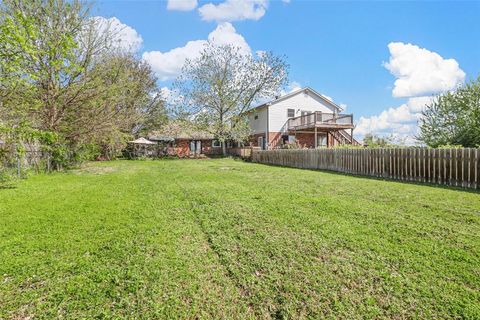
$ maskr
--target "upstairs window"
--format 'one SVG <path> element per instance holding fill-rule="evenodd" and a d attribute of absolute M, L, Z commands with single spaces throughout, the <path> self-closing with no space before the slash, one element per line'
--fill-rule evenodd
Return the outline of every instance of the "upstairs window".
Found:
<path fill-rule="evenodd" d="M 295 109 L 287 109 L 287 117 L 290 118 L 294 117 L 295 115 Z"/>
<path fill-rule="evenodd" d="M 257 120 L 258 118 L 258 114 L 255 114 L 254 116 L 254 120 Z"/>

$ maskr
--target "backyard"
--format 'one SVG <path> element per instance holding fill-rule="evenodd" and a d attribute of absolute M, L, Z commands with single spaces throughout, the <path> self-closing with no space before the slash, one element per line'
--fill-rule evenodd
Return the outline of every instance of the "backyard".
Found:
<path fill-rule="evenodd" d="M 0 319 L 67 318 L 263 318 L 286 319 L 336 317 L 348 319 L 361 318 L 480 318 L 480 196 L 477 192 L 364 178 L 332 173 L 254 164 L 231 159 L 195 160 L 123 161 L 90 163 L 82 168 L 65 173 L 33 176 L 9 188 L 0 189 Z"/>

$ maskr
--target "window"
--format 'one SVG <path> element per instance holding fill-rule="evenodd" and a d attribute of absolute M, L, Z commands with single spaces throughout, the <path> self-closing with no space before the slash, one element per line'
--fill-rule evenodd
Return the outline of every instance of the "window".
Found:
<path fill-rule="evenodd" d="M 295 115 L 295 109 L 287 109 L 287 117 L 290 118 L 294 117 Z"/>
<path fill-rule="evenodd" d="M 289 136 L 287 135 L 282 135 L 281 140 L 282 138 L 282 143 L 285 144 L 287 144 L 289 140 Z"/>
<path fill-rule="evenodd" d="M 197 155 L 202 153 L 202 144 L 200 140 L 191 140 L 190 143 L 190 154 L 193 155 Z"/>
<path fill-rule="evenodd" d="M 214 139 L 213 141 L 212 139 L 212 147 L 216 148 L 221 147 L 220 141 L 218 139 Z"/>
<path fill-rule="evenodd" d="M 317 147 L 327 147 L 327 135 L 325 134 L 318 134 L 317 139 Z"/>
<path fill-rule="evenodd" d="M 255 120 L 259 119 L 258 118 L 258 114 L 255 114 L 254 117 Z"/>
<path fill-rule="evenodd" d="M 264 149 L 263 136 L 259 136 L 261 137 L 258 137 L 258 148 L 259 146 L 262 150 Z"/>

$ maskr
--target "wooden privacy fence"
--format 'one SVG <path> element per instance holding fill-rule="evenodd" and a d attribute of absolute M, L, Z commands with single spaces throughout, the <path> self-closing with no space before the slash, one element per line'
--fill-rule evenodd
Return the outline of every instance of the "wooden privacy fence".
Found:
<path fill-rule="evenodd" d="M 235 157 L 239 157 L 245 159 L 250 159 L 252 155 L 252 150 L 260 150 L 260 148 L 258 147 L 239 147 L 237 148 L 228 148 L 227 151 L 228 154 Z"/>
<path fill-rule="evenodd" d="M 397 180 L 430 183 L 476 189 L 480 188 L 480 149 L 467 148 L 459 149 L 402 148 L 396 149 L 309 149 L 252 151 L 252 162 L 308 169 L 320 169 Z"/>

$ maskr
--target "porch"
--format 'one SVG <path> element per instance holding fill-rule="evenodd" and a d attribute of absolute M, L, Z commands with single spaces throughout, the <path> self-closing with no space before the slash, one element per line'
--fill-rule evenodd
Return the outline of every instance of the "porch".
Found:
<path fill-rule="evenodd" d="M 287 127 L 289 131 L 297 131 L 301 130 L 317 128 L 326 129 L 334 129 L 338 130 L 343 129 L 354 129 L 353 120 L 353 114 L 347 114 L 325 113 L 318 111 L 314 112 L 292 118 L 288 119 Z"/>
<path fill-rule="evenodd" d="M 315 148 L 323 146 L 330 147 L 337 145 L 345 144 L 360 145 L 353 137 L 353 131 L 354 127 L 353 120 L 353 114 L 347 114 L 325 113 L 317 111 L 289 119 L 287 125 L 288 133 L 296 136 L 299 141 L 306 139 L 307 140 L 312 141 L 311 146 Z"/>

